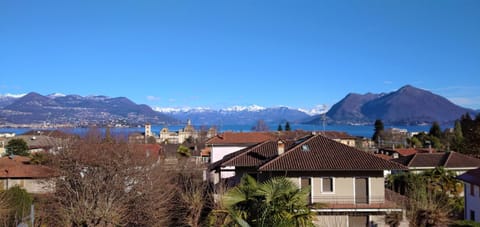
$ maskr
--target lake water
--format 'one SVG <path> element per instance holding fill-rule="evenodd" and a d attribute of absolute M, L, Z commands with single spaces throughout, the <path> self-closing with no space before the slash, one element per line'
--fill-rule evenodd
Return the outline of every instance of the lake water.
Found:
<path fill-rule="evenodd" d="M 355 136 L 372 137 L 374 130 L 374 125 L 326 125 L 325 128 L 326 131 L 341 131 L 349 133 L 351 135 Z M 252 125 L 223 125 L 216 128 L 221 132 L 225 131 L 244 132 L 251 131 Z M 429 125 L 403 126 L 399 126 L 385 125 L 385 128 L 396 128 L 405 129 L 409 132 L 421 132 L 423 131 L 428 132 L 431 126 Z M 291 130 L 319 131 L 324 130 L 323 125 L 291 124 Z M 112 128 L 111 130 L 112 134 L 127 134 L 135 132 L 142 132 L 145 130 L 141 127 L 136 127 L 134 128 Z M 0 133 L 13 132 L 19 135 L 33 129 L 31 128 L 0 128 Z M 87 128 L 60 128 L 59 130 L 71 133 L 82 135 L 86 133 L 89 129 Z M 160 125 L 152 125 L 152 131 L 158 135 L 161 129 L 166 126 Z M 186 125 L 169 125 L 168 127 L 170 131 L 177 131 Z M 278 124 L 273 125 L 269 125 L 269 130 L 277 130 Z M 208 129 L 208 127 L 198 126 L 194 126 L 197 130 L 203 127 Z M 443 126 L 442 129 L 446 127 L 453 127 L 451 126 Z M 103 132 L 106 129 L 99 129 Z"/>

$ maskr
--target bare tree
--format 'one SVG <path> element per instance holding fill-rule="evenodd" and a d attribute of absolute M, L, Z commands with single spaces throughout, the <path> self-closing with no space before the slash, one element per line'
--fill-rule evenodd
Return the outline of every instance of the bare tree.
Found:
<path fill-rule="evenodd" d="M 252 127 L 252 131 L 262 132 L 267 131 L 269 131 L 269 128 L 265 121 L 261 119 L 260 121 L 259 119 L 254 127 Z"/>
<path fill-rule="evenodd" d="M 9 216 L 9 215 L 11 211 L 10 205 L 7 197 L 5 193 L 4 192 L 0 192 L 0 224 L 6 226 L 8 222 Z"/>
<path fill-rule="evenodd" d="M 149 155 L 145 154 L 134 146 L 117 140 L 106 143 L 95 133 L 88 133 L 85 138 L 74 141 L 53 157 L 53 165 L 60 171 L 61 177 L 56 180 L 56 190 L 53 196 L 53 205 L 59 226 L 163 226 L 168 225 L 169 217 L 169 209 L 175 190 L 170 174 Z"/>
<path fill-rule="evenodd" d="M 180 174 L 178 178 L 178 206 L 176 207 L 180 208 L 176 213 L 180 214 L 181 217 L 179 221 L 182 224 L 193 227 L 197 227 L 201 225 L 204 220 L 206 216 L 204 212 L 209 209 L 210 199 L 210 194 L 206 182 L 192 174 Z"/>

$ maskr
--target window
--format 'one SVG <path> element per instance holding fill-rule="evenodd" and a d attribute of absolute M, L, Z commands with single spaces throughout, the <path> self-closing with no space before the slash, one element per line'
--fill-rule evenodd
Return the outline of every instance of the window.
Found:
<path fill-rule="evenodd" d="M 471 183 L 470 184 L 470 194 L 471 196 L 475 196 L 475 185 Z"/>
<path fill-rule="evenodd" d="M 475 211 L 474 210 L 470 210 L 470 219 L 471 221 L 475 221 Z"/>
<path fill-rule="evenodd" d="M 331 177 L 326 177 L 322 178 L 322 192 L 333 192 L 333 178 Z"/>

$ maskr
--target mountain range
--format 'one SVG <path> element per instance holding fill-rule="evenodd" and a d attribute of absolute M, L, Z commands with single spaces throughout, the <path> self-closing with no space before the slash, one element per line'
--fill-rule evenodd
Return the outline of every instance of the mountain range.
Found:
<path fill-rule="evenodd" d="M 479 111 L 464 108 L 454 104 L 445 98 L 428 91 L 407 85 L 394 92 L 375 94 L 371 93 L 363 94 L 350 93 L 332 107 L 326 112 L 325 107 L 319 105 L 310 111 L 284 107 L 237 106 L 216 110 L 208 108 L 185 108 L 181 109 L 153 107 L 135 103 L 124 97 L 111 98 L 106 96 L 88 96 L 53 94 L 44 96 L 34 92 L 21 96 L 0 96 L 0 125 L 17 124 L 66 124 L 74 126 L 101 125 L 118 125 L 127 126 L 138 125 L 148 122 L 154 124 L 176 124 L 190 120 L 197 125 L 253 125 L 259 120 L 263 120 L 267 123 L 276 123 L 280 124 L 288 121 L 292 123 L 319 124 L 324 120 L 331 124 L 371 124 L 377 119 L 381 119 L 385 124 L 401 125 L 430 123 L 434 121 L 441 123 L 451 123 L 465 113 L 475 114 Z"/>
<path fill-rule="evenodd" d="M 139 105 L 126 98 L 122 97 L 111 98 L 104 96 L 90 96 L 84 97 L 77 95 L 68 95 L 54 94 L 45 96 L 32 92 L 18 98 L 9 96 L 3 96 L 0 100 L 0 123 L 5 124 L 57 124 L 78 126 L 99 125 L 117 125 L 130 126 L 150 122 L 154 124 L 159 124 L 177 122 L 176 120 L 163 114 L 153 110 L 148 105 Z"/>
<path fill-rule="evenodd" d="M 285 107 L 277 107 L 267 108 L 253 105 L 251 106 L 235 106 L 223 109 L 217 110 L 206 108 L 187 108 L 183 109 L 163 108 L 154 108 L 157 110 L 173 118 L 178 119 L 183 122 L 189 119 L 194 123 L 200 125 L 254 125 L 259 120 L 263 120 L 267 123 L 284 123 L 288 121 L 292 123 L 299 123 L 307 118 L 311 116 L 312 111 L 307 111 Z M 319 111 L 313 110 L 314 114 Z"/>
<path fill-rule="evenodd" d="M 393 92 L 377 94 L 368 93 L 363 95 L 359 94 L 351 93 L 333 106 L 326 114 L 327 120 L 337 124 L 358 124 L 373 123 L 376 119 L 380 119 L 385 123 L 395 125 L 402 125 L 430 123 L 436 121 L 443 124 L 450 123 L 460 118 L 460 116 L 466 113 L 475 114 L 476 111 L 456 105 L 445 98 L 428 91 L 407 85 Z M 322 120 L 320 116 L 316 116 L 305 123 L 318 123 Z"/>

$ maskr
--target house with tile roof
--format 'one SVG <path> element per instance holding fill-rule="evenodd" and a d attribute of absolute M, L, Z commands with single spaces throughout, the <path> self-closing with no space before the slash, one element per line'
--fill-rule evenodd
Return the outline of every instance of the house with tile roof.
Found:
<path fill-rule="evenodd" d="M 6 156 L 1 158 L 0 159 L 0 189 L 8 189 L 14 186 L 19 186 L 25 190 L 30 193 L 43 193 L 52 192 L 54 189 L 53 182 L 50 180 L 58 176 L 58 173 L 53 169 L 46 166 L 40 165 L 30 164 L 30 158 L 21 156 Z"/>
<path fill-rule="evenodd" d="M 225 156 L 248 147 L 265 141 L 273 140 L 277 138 L 270 133 L 266 132 L 245 132 L 243 133 L 227 132 L 214 136 L 206 141 L 206 147 L 210 147 L 210 163 L 216 162 L 220 160 Z M 223 166 L 221 171 L 216 173 L 210 172 L 210 178 L 212 182 L 217 183 L 222 179 L 229 178 L 234 176 L 234 167 L 230 166 Z"/>
<path fill-rule="evenodd" d="M 408 167 L 409 171 L 416 173 L 420 173 L 426 170 L 431 170 L 437 167 L 442 167 L 446 169 L 454 172 L 458 175 L 462 174 L 469 170 L 475 169 L 480 167 L 480 159 L 466 155 L 456 152 L 453 151 L 449 152 L 423 153 L 417 153 L 410 155 L 406 156 L 402 156 L 398 158 L 391 160 L 401 164 Z"/>
<path fill-rule="evenodd" d="M 480 168 L 476 168 L 478 169 L 470 170 L 459 176 L 457 178 L 464 182 L 464 219 L 474 221 L 480 223 Z"/>
<path fill-rule="evenodd" d="M 413 155 L 417 153 L 435 153 L 439 152 L 435 149 L 431 148 L 381 148 L 374 151 L 375 154 L 384 155 L 390 156 L 390 159 L 393 159 L 405 156 L 408 156 Z"/>
<path fill-rule="evenodd" d="M 465 220 L 469 220 L 474 221 L 480 223 L 480 168 L 470 170 L 459 176 L 457 178 L 463 181 L 464 185 L 464 208 Z"/>
<path fill-rule="evenodd" d="M 372 223 L 382 226 L 386 225 L 384 219 L 386 214 L 392 212 L 404 212 L 403 208 L 389 199 L 392 192 L 384 190 L 384 170 L 406 170 L 407 168 L 401 164 L 382 159 L 368 153 L 335 141 L 321 135 L 312 135 L 293 141 L 278 140 L 274 141 L 265 141 L 240 150 L 230 154 L 211 165 L 210 169 L 219 172 L 226 166 L 234 166 L 235 175 L 231 181 L 236 182 L 245 174 L 250 174 L 260 182 L 276 176 L 285 176 L 300 187 L 308 187 L 310 191 L 309 204 L 323 204 L 319 207 L 311 210 L 318 215 L 316 224 L 323 224 L 329 226 L 358 226 L 365 226 Z"/>

